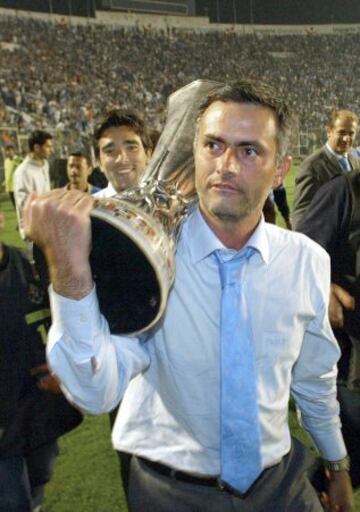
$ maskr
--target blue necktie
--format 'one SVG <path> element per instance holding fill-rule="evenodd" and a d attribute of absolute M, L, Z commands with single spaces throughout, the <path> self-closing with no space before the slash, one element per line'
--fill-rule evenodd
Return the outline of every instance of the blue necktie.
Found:
<path fill-rule="evenodd" d="M 351 166 L 349 160 L 345 157 L 343 156 L 339 158 L 339 161 L 341 166 L 345 171 L 349 171 L 351 170 Z"/>
<path fill-rule="evenodd" d="M 247 262 L 255 251 L 250 247 L 233 259 L 227 261 L 223 261 L 220 250 L 215 252 L 219 266 L 222 288 L 221 319 L 220 326 L 221 348 L 221 479 L 235 489 L 242 493 L 246 492 L 262 471 L 261 467 L 259 414 L 256 387 L 256 373 L 253 343 L 246 301 L 241 285 Z"/>

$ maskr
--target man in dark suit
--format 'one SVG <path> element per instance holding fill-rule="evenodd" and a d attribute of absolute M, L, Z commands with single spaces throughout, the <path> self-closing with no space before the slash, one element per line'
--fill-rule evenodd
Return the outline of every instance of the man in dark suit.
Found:
<path fill-rule="evenodd" d="M 300 166 L 295 181 L 295 192 L 292 216 L 292 224 L 295 230 L 317 190 L 325 183 L 335 176 L 343 174 L 353 169 L 360 169 L 360 159 L 354 154 L 351 151 L 358 129 L 359 120 L 357 115 L 350 111 L 344 110 L 332 111 L 328 124 L 326 128 L 328 141 L 324 146 L 304 160 Z"/>
<path fill-rule="evenodd" d="M 343 435 L 351 461 L 350 473 L 352 480 L 353 487 L 360 487 L 360 446 L 359 442 L 360 430 L 360 268 L 359 264 L 360 250 L 360 173 L 355 170 L 342 176 L 337 176 L 321 187 L 314 197 L 298 225 L 297 230 L 305 234 L 317 242 L 329 253 L 331 260 L 331 271 L 332 281 L 329 312 L 329 317 L 336 337 L 339 343 L 342 353 L 338 366 L 338 396 Z"/>

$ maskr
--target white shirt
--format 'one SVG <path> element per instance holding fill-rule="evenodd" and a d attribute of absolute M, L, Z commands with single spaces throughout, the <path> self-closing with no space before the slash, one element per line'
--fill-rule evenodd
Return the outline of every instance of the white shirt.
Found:
<path fill-rule="evenodd" d="M 68 397 L 90 413 L 110 411 L 124 394 L 112 436 L 115 448 L 158 461 L 180 470 L 203 475 L 218 475 L 220 471 L 219 453 L 220 435 L 220 396 L 219 329 L 221 290 L 219 271 L 212 251 L 224 247 L 204 221 L 198 209 L 184 223 L 177 247 L 175 282 L 170 294 L 166 313 L 156 329 L 141 339 L 112 336 L 108 331 L 107 321 L 100 315 L 95 290 L 81 301 L 68 300 L 51 292 L 53 319 L 48 346 L 48 356 L 51 367 L 62 381 Z M 306 237 L 266 223 L 262 220 L 248 243 L 257 250 L 248 263 L 243 285 L 248 302 L 256 354 L 257 386 L 262 439 L 261 452 L 263 469 L 273 464 L 289 451 L 291 442 L 287 416 L 290 388 L 302 412 L 302 421 L 326 459 L 339 461 L 346 453 L 340 430 L 336 397 L 336 363 L 340 353 L 329 324 L 327 313 L 330 279 L 329 258 L 323 249 Z"/>
<path fill-rule="evenodd" d="M 23 227 L 23 209 L 27 199 L 31 192 L 35 192 L 38 194 L 42 194 L 50 191 L 49 164 L 47 160 L 43 160 L 41 165 L 38 161 L 33 160 L 30 156 L 27 156 L 21 164 L 16 169 L 14 176 L 14 194 L 19 228 L 19 232 L 22 238 L 25 239 L 25 235 Z"/>
<path fill-rule="evenodd" d="M 112 197 L 118 193 L 116 191 L 110 182 L 108 182 L 108 184 L 106 188 L 102 189 L 94 194 L 93 195 L 94 198 L 97 199 L 107 198 Z"/>

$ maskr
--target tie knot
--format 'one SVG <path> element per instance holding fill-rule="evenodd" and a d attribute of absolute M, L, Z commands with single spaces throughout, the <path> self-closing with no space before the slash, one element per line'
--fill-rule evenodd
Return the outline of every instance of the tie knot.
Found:
<path fill-rule="evenodd" d="M 247 247 L 245 250 L 231 259 L 227 260 L 223 260 L 223 251 L 219 250 L 215 251 L 215 255 L 219 266 L 222 288 L 229 285 L 241 282 L 241 275 L 244 267 L 244 263 L 249 260 L 255 251 L 252 247 Z"/>
<path fill-rule="evenodd" d="M 339 159 L 340 164 L 343 169 L 347 171 L 349 171 L 351 168 L 350 163 L 347 157 L 343 156 L 342 155 Z"/>

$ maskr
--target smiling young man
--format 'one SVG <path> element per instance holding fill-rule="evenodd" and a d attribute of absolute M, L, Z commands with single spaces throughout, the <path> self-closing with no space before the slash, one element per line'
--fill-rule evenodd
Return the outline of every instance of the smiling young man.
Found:
<path fill-rule="evenodd" d="M 101 168 L 109 181 L 109 184 L 107 188 L 97 193 L 96 198 L 109 197 L 126 189 L 137 184 L 152 154 L 152 143 L 150 135 L 142 119 L 134 113 L 114 110 L 107 113 L 97 126 L 94 133 L 94 139 L 95 153 Z"/>
<path fill-rule="evenodd" d="M 292 220 L 294 228 L 296 229 L 312 199 L 319 188 L 330 180 L 335 176 L 341 175 L 352 170 L 360 170 L 360 160 L 356 155 L 351 152 L 358 130 L 359 120 L 356 114 L 347 110 L 338 110 L 332 112 L 326 127 L 327 138 L 327 142 L 324 146 L 308 157 L 301 163 L 295 181 L 295 191 L 292 215 Z"/>
<path fill-rule="evenodd" d="M 329 495 L 332 505 L 343 512 L 352 510 L 352 493 L 345 462 L 346 452 L 341 434 L 336 397 L 336 362 L 340 353 L 328 322 L 329 260 L 324 250 L 305 237 L 265 223 L 262 216 L 263 204 L 274 183 L 287 172 L 290 160 L 286 158 L 292 123 L 288 108 L 272 88 L 260 83 L 239 82 L 216 87 L 200 106 L 194 145 L 195 175 L 199 204 L 183 223 L 176 251 L 176 276 L 163 319 L 151 332 L 139 338 L 112 335 L 99 311 L 89 263 L 91 198 L 77 193 L 51 193 L 30 203 L 27 211 L 28 233 L 42 248 L 47 258 L 52 284 L 53 325 L 48 346 L 48 356 L 52 368 L 73 400 L 92 414 L 107 411 L 122 400 L 112 437 L 115 448 L 132 454 L 127 496 L 130 510 L 231 512 L 235 511 L 320 512 L 322 507 L 307 478 L 307 450 L 291 438 L 288 423 L 288 400 L 291 392 L 301 412 L 303 425 L 311 435 L 330 469 Z M 67 233 L 66 239 L 59 245 L 58 232 Z M 45 217 L 47 221 L 45 229 L 37 229 Z"/>

